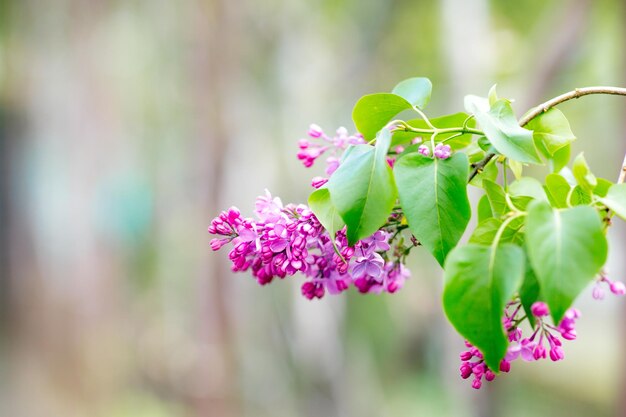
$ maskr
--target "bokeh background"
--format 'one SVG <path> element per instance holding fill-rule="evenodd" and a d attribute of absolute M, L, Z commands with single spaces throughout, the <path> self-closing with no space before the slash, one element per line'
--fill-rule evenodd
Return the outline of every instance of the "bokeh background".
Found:
<path fill-rule="evenodd" d="M 390 90 L 397 81 L 412 76 L 428 76 L 435 85 L 429 115 L 460 111 L 464 94 L 484 94 L 496 82 L 501 96 L 514 98 L 518 117 L 532 105 L 573 88 L 591 85 L 626 85 L 626 2 L 619 0 L 447 0 L 435 1 L 317 0 L 1 0 L 0 9 L 0 415 L 18 417 L 129 416 L 304 417 L 331 416 L 626 416 L 625 300 L 592 301 L 589 290 L 577 301 L 584 315 L 579 324 L 579 340 L 567 344 L 564 363 L 514 364 L 512 372 L 478 392 L 458 377 L 458 353 L 464 346 L 443 317 L 440 302 L 441 270 L 423 251 L 411 259 L 412 278 L 400 293 L 389 296 L 346 295 L 308 303 L 299 294 L 300 281 L 294 277 L 262 288 L 248 275 L 230 273 L 226 253 L 211 253 L 206 227 L 220 210 L 234 204 L 251 216 L 255 197 L 268 188 L 287 202 L 304 202 L 310 190 L 308 181 L 323 168 L 304 169 L 296 159 L 297 141 L 314 121 L 330 132 L 342 125 L 352 130 L 351 106 L 362 94 Z M 561 105 L 578 137 L 575 150 L 584 150 L 597 175 L 615 180 L 626 148 L 626 99 L 593 96 Z M 624 224 L 611 229 L 610 277 L 626 279 Z"/>

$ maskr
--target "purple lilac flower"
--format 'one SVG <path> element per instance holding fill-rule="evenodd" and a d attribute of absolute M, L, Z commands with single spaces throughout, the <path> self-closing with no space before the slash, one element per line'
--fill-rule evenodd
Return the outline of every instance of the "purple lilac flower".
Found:
<path fill-rule="evenodd" d="M 307 299 L 322 298 L 326 293 L 335 294 L 343 292 L 353 285 L 362 293 L 397 292 L 411 273 L 401 262 L 389 260 L 390 243 L 390 232 L 381 230 L 349 247 L 344 229 L 339 231 L 332 238 L 307 206 L 290 204 L 284 206 L 279 198 L 273 197 L 267 190 L 265 195 L 258 197 L 255 206 L 256 219 L 242 218 L 238 209 L 232 208 L 212 220 L 208 232 L 220 236 L 210 241 L 211 249 L 218 250 L 229 243 L 233 246 L 229 254 L 233 271 L 244 271 L 251 270 L 252 274 L 261 285 L 269 284 L 275 277 L 282 278 L 301 272 L 307 279 L 300 290 Z"/>

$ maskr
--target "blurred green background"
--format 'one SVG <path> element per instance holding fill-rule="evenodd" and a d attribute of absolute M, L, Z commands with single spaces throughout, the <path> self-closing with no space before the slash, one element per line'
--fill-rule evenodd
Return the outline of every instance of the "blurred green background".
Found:
<path fill-rule="evenodd" d="M 353 103 L 362 94 L 390 90 L 396 82 L 411 76 L 427 76 L 434 82 L 430 116 L 460 111 L 465 93 L 484 95 L 495 82 L 501 96 L 514 98 L 518 117 L 532 105 L 573 88 L 591 85 L 626 85 L 626 2 L 615 0 L 464 0 L 419 1 L 331 0 L 98 0 L 4 0 L 0 2 L 0 350 L 0 415 L 21 417 L 130 416 L 306 417 L 329 416 L 626 416 L 624 300 L 592 301 L 589 290 L 580 297 L 579 341 L 567 343 L 564 363 L 513 363 L 513 371 L 476 392 L 457 375 L 462 341 L 443 317 L 440 302 L 441 270 L 424 252 L 417 253 L 409 264 L 414 276 L 399 294 L 378 296 L 347 295 L 310 302 L 299 296 L 300 280 L 295 277 L 261 288 L 249 275 L 229 272 L 226 252 L 211 253 L 205 228 L 219 211 L 233 204 L 251 216 L 255 197 L 268 188 L 287 202 L 304 202 L 310 190 L 309 180 L 323 168 L 304 169 L 296 159 L 297 141 L 314 121 L 330 132 L 342 125 L 354 130 L 350 118 Z M 595 96 L 561 105 L 578 137 L 574 150 L 584 150 L 597 175 L 615 179 L 626 148 L 626 99 Z M 613 279 L 626 279 L 625 226 L 612 227 L 609 269 Z"/>

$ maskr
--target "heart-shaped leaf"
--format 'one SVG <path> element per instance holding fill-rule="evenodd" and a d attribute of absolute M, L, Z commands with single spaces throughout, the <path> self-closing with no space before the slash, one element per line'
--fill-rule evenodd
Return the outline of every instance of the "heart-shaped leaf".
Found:
<path fill-rule="evenodd" d="M 446 315 L 458 332 L 482 352 L 486 363 L 493 372 L 498 372 L 500 361 L 505 357 L 508 341 L 502 322 L 505 306 L 522 283 L 525 270 L 525 262 L 524 251 L 518 246 L 508 243 L 492 246 L 472 244 L 458 247 L 450 253 L 445 265 L 445 280 L 443 296 L 443 304 Z"/>
<path fill-rule="evenodd" d="M 387 93 L 379 93 L 362 96 L 357 102 L 353 110 L 352 117 L 358 131 L 368 140 L 375 138 L 377 133 L 391 121 L 396 115 L 405 110 L 412 108 L 412 105 L 404 98 L 395 94 Z"/>
<path fill-rule="evenodd" d="M 615 184 L 610 187 L 608 192 L 605 197 L 601 199 L 603 203 L 617 214 L 622 219 L 626 220 L 626 184 Z"/>
<path fill-rule="evenodd" d="M 432 91 L 432 82 L 427 78 L 418 77 L 414 78 L 411 78 L 404 80 L 395 86 L 392 93 L 404 98 L 406 100 L 413 105 L 421 109 L 425 108 L 430 99 Z"/>
<path fill-rule="evenodd" d="M 607 253 L 607 243 L 600 218 L 595 209 L 589 206 L 581 206 L 563 210 L 553 209 L 547 202 L 535 201 L 529 207 L 526 225 L 526 245 L 529 258 L 546 301 L 549 306 L 555 323 L 559 323 L 565 312 L 571 305 L 580 292 L 590 283 L 606 261 Z"/>
<path fill-rule="evenodd" d="M 459 241 L 469 221 L 471 214 L 467 193 L 467 183 L 469 164 L 466 156 L 462 153 L 457 153 L 445 160 L 426 157 L 418 153 L 412 153 L 396 161 L 394 168 L 394 173 L 398 187 L 400 202 L 409 224 L 410 230 L 416 237 L 433 255 L 442 266 L 448 253 Z"/>
<path fill-rule="evenodd" d="M 571 187 L 565 178 L 558 174 L 553 174 L 547 175 L 545 182 L 545 190 L 551 205 L 557 208 L 567 208 L 568 204 L 567 200 Z"/>
<path fill-rule="evenodd" d="M 595 176 L 591 171 L 584 157 L 584 155 L 582 152 L 574 159 L 572 171 L 575 178 L 578 184 L 584 189 L 590 192 L 594 190 L 597 185 L 597 180 Z"/>
<path fill-rule="evenodd" d="M 474 114 L 485 135 L 498 152 L 512 159 L 520 162 L 540 164 L 541 160 L 538 154 L 534 144 L 532 131 L 520 127 L 515 117 L 509 101 L 505 99 L 499 99 L 490 107 L 487 99 L 471 95 L 465 97 L 465 107 L 467 111 Z"/>
<path fill-rule="evenodd" d="M 553 108 L 532 119 L 526 126 L 528 129 L 533 131 L 533 137 L 536 143 L 545 149 L 549 156 L 553 156 L 560 149 L 574 141 L 576 138 L 572 132 L 568 121 L 564 114 L 556 108 Z"/>

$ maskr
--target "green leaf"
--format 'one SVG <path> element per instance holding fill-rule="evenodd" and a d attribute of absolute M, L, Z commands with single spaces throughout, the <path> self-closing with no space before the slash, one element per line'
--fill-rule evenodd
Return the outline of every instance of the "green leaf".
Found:
<path fill-rule="evenodd" d="M 410 78 L 403 81 L 396 85 L 392 91 L 392 93 L 402 97 L 411 104 L 421 109 L 425 108 L 430 99 L 432 90 L 432 82 L 427 78 L 418 77 L 416 78 Z"/>
<path fill-rule="evenodd" d="M 527 196 L 511 196 L 510 198 L 512 203 L 518 210 L 525 211 L 527 207 L 534 199 L 533 197 Z"/>
<path fill-rule="evenodd" d="M 479 199 L 478 206 L 478 224 L 489 218 L 493 218 L 493 214 L 489 200 L 486 194 Z"/>
<path fill-rule="evenodd" d="M 523 164 L 517 161 L 513 160 L 508 160 L 508 164 L 516 179 L 521 179 L 523 175 Z"/>
<path fill-rule="evenodd" d="M 534 178 L 528 177 L 524 177 L 515 181 L 509 185 L 508 191 L 510 195 L 515 196 L 528 196 L 539 200 L 548 201 L 546 194 L 540 182 Z"/>
<path fill-rule="evenodd" d="M 571 189 L 571 187 L 565 178 L 558 174 L 553 174 L 547 175 L 545 182 L 546 182 L 545 189 L 548 199 L 551 205 L 557 208 L 568 208 L 567 199 L 568 195 Z"/>
<path fill-rule="evenodd" d="M 579 185 L 576 185 L 573 190 L 572 194 L 570 198 L 570 201 L 573 206 L 586 205 L 591 204 L 592 198 L 592 194 L 588 191 L 583 188 Z"/>
<path fill-rule="evenodd" d="M 353 110 L 352 117 L 358 131 L 368 140 L 373 139 L 379 131 L 389 123 L 396 115 L 405 110 L 413 108 L 407 100 L 397 95 L 388 93 L 379 93 L 362 96 L 357 102 Z"/>
<path fill-rule="evenodd" d="M 482 352 L 487 366 L 495 372 L 499 370 L 499 364 L 505 355 L 508 343 L 502 322 L 502 318 L 505 306 L 522 282 L 525 262 L 523 249 L 512 244 L 504 243 L 496 247 L 471 244 L 457 248 L 450 253 L 445 265 L 445 280 L 443 296 L 443 304 L 446 315 L 457 331 Z"/>
<path fill-rule="evenodd" d="M 491 205 L 492 211 L 495 217 L 499 217 L 503 215 L 509 211 L 506 200 L 504 189 L 498 184 L 485 178 L 483 181 L 483 187 L 485 190 L 488 198 Z"/>
<path fill-rule="evenodd" d="M 616 215 L 625 220 L 626 220 L 626 184 L 620 183 L 622 184 L 616 184 L 611 186 L 605 198 L 601 198 L 601 202 L 614 211 Z"/>
<path fill-rule="evenodd" d="M 584 157 L 584 155 L 582 152 L 574 159 L 573 166 L 573 174 L 577 182 L 581 187 L 590 192 L 594 190 L 597 185 L 597 179 L 592 173 Z"/>
<path fill-rule="evenodd" d="M 349 244 L 352 245 L 361 239 L 370 236 L 385 223 L 394 205 L 397 195 L 397 191 L 392 172 L 386 160 L 386 156 L 390 142 L 390 130 L 384 129 L 377 137 L 376 146 L 360 145 L 356 147 L 368 147 L 367 150 L 359 151 L 340 165 L 327 184 L 331 197 L 332 204 L 336 207 L 347 227 L 347 236 Z"/>
<path fill-rule="evenodd" d="M 480 136 L 477 140 L 477 143 L 480 148 L 486 152 L 497 153 L 497 151 L 493 146 L 489 140 L 484 136 Z"/>
<path fill-rule="evenodd" d="M 595 189 L 593 191 L 594 194 L 601 197 L 605 197 L 607 194 L 609 190 L 614 184 L 614 183 L 609 180 L 602 178 L 597 178 L 597 185 Z"/>
<path fill-rule="evenodd" d="M 503 221 L 495 218 L 489 218 L 479 223 L 469 240 L 469 243 L 473 243 L 485 245 L 491 245 Z M 499 243 L 510 243 L 523 244 L 523 239 L 520 230 L 524 223 L 522 219 L 511 222 L 504 230 L 500 237 Z"/>
<path fill-rule="evenodd" d="M 520 299 L 527 317 L 532 327 L 534 327 L 535 322 L 535 318 L 531 311 L 531 307 L 534 302 L 538 301 L 540 293 L 540 286 L 530 262 L 527 257 L 525 277 L 520 290 Z"/>
<path fill-rule="evenodd" d="M 453 114 L 430 119 L 430 122 L 437 128 L 442 129 L 456 127 L 461 127 L 467 118 L 468 114 L 460 112 Z M 413 132 L 395 131 L 392 137 L 392 147 L 398 145 L 409 143 L 415 138 L 423 135 Z M 467 147 L 471 142 L 472 134 L 465 134 L 457 137 L 445 142 L 453 149 L 461 149 Z M 407 124 L 415 128 L 424 129 L 430 129 L 430 127 L 422 118 L 417 118 L 406 121 Z M 437 143 L 443 141 L 457 133 L 443 133 L 436 136 L 435 140 Z M 471 128 L 475 127 L 475 120 L 471 119 L 466 125 Z"/>
<path fill-rule="evenodd" d="M 330 236 L 334 238 L 336 232 L 342 228 L 345 224 L 338 212 L 336 208 L 332 203 L 330 193 L 327 188 L 320 188 L 311 193 L 308 199 L 308 204 L 311 209 L 324 228 L 328 231 Z"/>
<path fill-rule="evenodd" d="M 600 218 L 593 207 L 583 206 L 560 210 L 552 209 L 548 203 L 536 201 L 529 208 L 526 224 L 526 245 L 529 258 L 546 301 L 549 306 L 555 323 L 559 323 L 567 310 L 581 291 L 590 283 L 607 260 L 607 243 Z"/>
<path fill-rule="evenodd" d="M 345 163 L 349 159 L 363 154 L 371 151 L 372 147 L 369 145 L 360 144 L 362 145 L 351 145 L 345 150 L 341 156 L 340 160 L 341 164 Z"/>
<path fill-rule="evenodd" d="M 548 159 L 552 172 L 557 173 L 561 171 L 565 167 L 566 167 L 569 162 L 571 154 L 571 145 L 566 145 L 555 152 L 552 158 Z"/>
<path fill-rule="evenodd" d="M 465 101 L 465 106 L 467 111 L 474 114 L 485 135 L 498 152 L 513 160 L 521 162 L 540 164 L 541 160 L 538 154 L 534 144 L 532 131 L 520 127 L 515 117 L 509 101 L 504 99 L 497 100 L 489 109 L 487 99 L 474 96 L 466 96 Z"/>
<path fill-rule="evenodd" d="M 398 187 L 400 202 L 409 224 L 410 230 L 421 243 L 429 250 L 442 266 L 449 251 L 457 244 L 463 233 L 471 216 L 466 183 L 468 177 L 469 163 L 464 153 L 457 153 L 445 160 L 426 157 L 418 153 L 405 156 L 395 162 L 394 172 Z"/>
<path fill-rule="evenodd" d="M 497 84 L 494 84 L 490 89 L 488 95 L 488 99 L 490 107 L 491 106 L 493 106 L 498 100 L 497 89 L 496 91 Z"/>
<path fill-rule="evenodd" d="M 526 126 L 528 129 L 533 131 L 533 137 L 536 143 L 540 143 L 551 157 L 560 149 L 574 141 L 576 138 L 572 132 L 568 121 L 564 114 L 556 108 L 552 108 L 531 120 Z"/>

